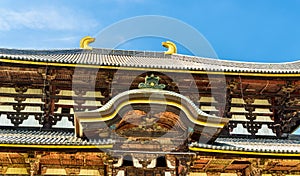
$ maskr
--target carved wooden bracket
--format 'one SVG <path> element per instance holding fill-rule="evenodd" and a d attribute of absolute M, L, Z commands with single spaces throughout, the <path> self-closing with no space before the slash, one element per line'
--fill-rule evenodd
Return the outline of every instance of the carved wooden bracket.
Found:
<path fill-rule="evenodd" d="M 18 113 L 7 113 L 7 118 L 11 120 L 11 124 L 12 123 L 15 125 L 13 126 L 17 126 L 23 123 L 24 120 L 28 119 L 29 115 L 30 114 Z"/>
<path fill-rule="evenodd" d="M 261 130 L 262 124 L 258 122 L 245 122 L 244 124 L 243 122 L 243 127 L 248 129 L 247 130 L 252 136 L 256 136 L 255 135 L 258 131 L 260 128 Z"/>

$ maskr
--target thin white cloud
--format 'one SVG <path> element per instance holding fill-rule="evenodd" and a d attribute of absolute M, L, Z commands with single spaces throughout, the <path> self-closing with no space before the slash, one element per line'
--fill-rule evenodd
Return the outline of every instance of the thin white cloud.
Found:
<path fill-rule="evenodd" d="M 51 8 L 47 7 L 45 8 L 41 8 L 28 10 L 16 11 L 17 10 L 0 9 L 0 30 L 5 31 L 22 28 L 35 29 L 42 30 L 40 29 L 51 30 L 78 30 L 83 29 L 89 27 L 94 27 L 98 25 L 96 21 L 85 16 L 74 12 L 68 9 L 62 8 L 61 9 L 57 8 Z"/>
<path fill-rule="evenodd" d="M 80 39 L 80 37 L 83 37 L 81 36 L 69 36 L 69 37 L 55 38 L 47 39 L 43 41 L 61 41 L 65 42 L 72 41 Z"/>

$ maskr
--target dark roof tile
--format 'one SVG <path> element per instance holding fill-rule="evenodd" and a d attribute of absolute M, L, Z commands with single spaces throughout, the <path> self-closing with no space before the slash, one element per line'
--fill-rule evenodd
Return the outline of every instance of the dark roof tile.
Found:
<path fill-rule="evenodd" d="M 221 150 L 225 148 L 223 147 L 228 147 L 229 150 L 243 151 L 260 152 L 282 153 L 299 153 L 300 151 L 300 142 L 299 140 L 289 139 L 275 139 L 259 138 L 255 139 L 241 138 L 219 138 L 215 141 L 216 143 L 215 144 L 210 146 L 214 146 L 213 149 L 216 149 Z M 200 144 L 195 143 L 190 146 L 208 148 L 211 148 L 206 145 Z"/>
<path fill-rule="evenodd" d="M 0 129 L 0 143 L 5 144 L 29 144 L 50 145 L 102 145 L 111 144 L 115 141 L 108 141 L 111 143 L 107 143 L 109 142 L 103 140 L 91 142 L 86 141 L 76 137 L 75 136 L 73 132 L 51 131 L 41 131 L 25 129 L 14 130 L 4 129 Z"/>
<path fill-rule="evenodd" d="M 236 72 L 249 72 L 272 73 L 300 73 L 300 62 L 278 63 L 280 64 L 242 62 L 230 61 L 215 59 L 192 56 L 181 55 L 177 54 L 171 55 L 166 55 L 162 52 L 129 51 L 123 50 L 101 49 L 85 50 L 81 49 L 49 50 L 28 50 L 6 49 L 0 49 L 0 58 L 3 58 L 17 60 L 27 60 L 39 62 L 67 63 L 72 64 L 104 65 L 109 66 L 136 67 L 141 67 L 169 69 L 198 70 Z"/>
<path fill-rule="evenodd" d="M 112 144 L 116 142 L 111 139 L 104 139 L 96 140 L 94 139 L 90 141 L 75 137 L 73 132 L 55 131 L 41 131 L 30 129 L 21 129 L 17 130 L 5 129 L 0 129 L 0 144 L 9 144 L 42 145 L 68 145 L 73 146 L 96 145 L 103 145 Z M 257 139 L 235 138 L 218 138 L 214 144 L 209 144 L 193 143 L 189 146 L 194 147 L 207 148 L 217 150 L 245 151 L 254 152 L 279 153 L 300 153 L 300 141 L 293 139 Z"/>

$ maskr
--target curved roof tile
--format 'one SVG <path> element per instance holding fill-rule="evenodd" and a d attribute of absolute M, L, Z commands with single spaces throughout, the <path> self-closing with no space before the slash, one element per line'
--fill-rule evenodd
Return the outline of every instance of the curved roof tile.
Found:
<path fill-rule="evenodd" d="M 10 49 L 0 48 L 0 58 L 4 59 L 21 60 L 40 62 L 46 62 L 70 64 L 80 64 L 95 65 L 110 66 L 152 68 L 170 69 L 191 70 L 220 71 L 218 72 L 241 72 L 264 73 L 300 73 L 300 61 L 284 63 L 262 63 L 244 62 L 232 61 L 208 58 L 194 56 L 180 55 L 181 54 L 166 55 L 162 52 L 129 51 L 127 50 L 97 49 L 90 50 L 76 49 L 48 50 L 28 50 Z"/>

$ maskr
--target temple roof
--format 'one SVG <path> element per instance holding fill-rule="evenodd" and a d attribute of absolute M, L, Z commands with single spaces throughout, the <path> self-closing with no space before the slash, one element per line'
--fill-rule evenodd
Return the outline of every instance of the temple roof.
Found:
<path fill-rule="evenodd" d="M 101 49 L 94 49 L 90 50 L 78 49 L 50 50 L 30 50 L 8 49 L 1 48 L 0 51 L 0 59 L 4 62 L 9 62 L 9 60 L 24 61 L 30 61 L 39 62 L 47 64 L 52 63 L 59 65 L 60 64 L 78 64 L 83 65 L 104 66 L 125 67 L 148 68 L 184 70 L 192 70 L 226 72 L 242 72 L 265 73 L 300 73 L 300 61 L 284 63 L 264 63 L 242 62 L 223 60 L 208 58 L 193 56 L 189 56 L 177 54 L 167 55 L 162 52 L 131 51 L 125 50 Z"/>
<path fill-rule="evenodd" d="M 108 139 L 86 141 L 88 140 L 76 137 L 73 132 L 59 131 L 41 131 L 37 129 L 0 129 L 0 136 L 2 136 L 0 140 L 0 146 L 5 147 L 39 148 L 82 148 L 80 149 L 89 148 L 111 148 L 115 141 Z M 204 144 L 195 142 L 189 145 L 191 151 L 208 152 L 215 153 L 219 153 L 255 155 L 261 155 L 284 156 L 282 155 L 290 156 L 299 157 L 300 148 L 300 144 L 299 140 L 293 139 L 269 139 L 265 138 L 261 139 L 237 138 L 218 138 L 215 143 L 211 144 Z"/>
<path fill-rule="evenodd" d="M 294 153 L 298 155 L 299 155 L 300 149 L 300 141 L 296 139 L 279 139 L 257 138 L 253 139 L 249 138 L 223 138 L 221 137 L 216 140 L 214 144 L 210 144 L 194 143 L 189 146 L 192 147 L 196 147 L 193 149 L 197 151 L 197 148 L 203 148 L 210 149 L 218 151 L 219 150 L 234 151 L 238 153 L 241 152 L 248 152 L 275 153 L 282 153 L 280 154 L 287 153 Z"/>
<path fill-rule="evenodd" d="M 15 145 L 23 145 L 19 147 L 30 147 L 45 148 L 42 146 L 48 146 L 48 148 L 75 148 L 71 146 L 87 146 L 82 148 L 85 148 L 91 146 L 92 148 L 96 148 L 96 145 L 104 145 L 102 146 L 108 145 L 113 143 L 113 140 L 107 140 L 107 139 L 88 141 L 81 138 L 75 137 L 74 133 L 73 132 L 65 131 L 57 131 L 53 130 L 49 131 L 43 131 L 36 129 L 24 129 L 18 128 L 20 129 L 0 129 L 0 135 L 1 137 L 0 142 L 0 146 L 4 144 L 6 146 L 10 144 Z M 66 146 L 68 147 L 63 147 Z"/>
<path fill-rule="evenodd" d="M 10 120 L 15 127 L 10 129 L 0 128 L 0 147 L 46 148 L 93 148 L 113 146 L 115 141 L 108 139 L 88 139 L 76 137 L 73 131 L 60 131 L 54 128 L 49 131 L 42 131 L 38 129 L 24 129 L 17 127 L 24 121 L 30 118 L 45 126 L 45 130 L 49 130 L 45 124 L 49 123 L 51 127 L 63 118 L 68 121 L 73 121 L 73 111 L 94 110 L 106 105 L 107 101 L 124 92 L 123 87 L 129 87 L 133 93 L 148 75 L 139 75 L 131 71 L 124 73 L 115 73 L 113 69 L 124 68 L 128 70 L 144 70 L 162 72 L 170 70 L 175 73 L 181 72 L 205 73 L 201 75 L 192 75 L 192 79 L 186 79 L 186 74 L 175 75 L 174 80 L 162 74 L 155 75 L 161 79 L 160 83 L 169 86 L 167 90 L 176 93 L 176 85 L 181 89 L 182 97 L 186 97 L 198 106 L 201 111 L 212 111 L 215 115 L 219 111 L 218 106 L 225 106 L 234 108 L 227 108 L 226 116 L 222 116 L 222 112 L 217 116 L 231 118 L 229 122 L 227 138 L 220 137 L 216 141 L 208 144 L 198 142 L 189 144 L 190 151 L 237 154 L 266 155 L 273 155 L 288 154 L 299 158 L 300 146 L 299 139 L 281 139 L 299 127 L 299 82 L 300 62 L 282 63 L 278 64 L 239 62 L 175 54 L 166 54 L 160 52 L 131 51 L 103 49 L 33 50 L 0 49 L 0 62 L 3 69 L 1 74 L 2 92 L 2 117 Z M 222 104 L 222 98 L 212 96 L 210 91 L 215 87 L 210 84 L 214 81 L 220 82 L 219 76 L 209 80 L 206 76 L 206 71 L 219 73 L 226 72 L 234 72 L 223 80 L 230 96 L 225 97 L 227 105 Z M 73 74 L 76 66 L 87 68 L 104 68 L 98 70 L 96 84 L 97 90 L 89 89 L 82 92 L 74 91 L 76 96 L 72 96 L 72 83 L 76 83 L 80 86 L 90 84 L 90 69 L 79 69 L 78 74 Z M 240 128 L 255 137 L 259 130 L 262 134 L 266 130 L 280 139 L 268 139 L 265 133 L 264 139 L 254 138 L 228 138 L 232 134 L 240 134 Z M 190 96 L 190 85 L 195 78 L 199 92 L 194 92 L 202 98 Z M 255 77 L 237 77 L 243 73 L 249 73 L 253 75 L 267 76 L 266 73 L 270 73 L 276 77 L 262 79 Z M 53 121 L 43 122 L 43 117 L 52 114 Z M 294 78 L 290 80 L 290 74 L 282 74 L 283 78 L 276 78 L 282 73 L 296 73 Z M 114 81 L 121 83 L 111 90 L 110 84 Z M 90 94 L 94 92 L 99 90 L 96 99 Z M 84 101 L 93 99 L 92 106 Z M 52 91 L 47 84 L 57 86 Z M 205 108 L 212 105 L 216 108 L 210 110 Z M 72 81 L 74 75 L 79 80 Z M 46 108 L 51 104 L 52 109 Z M 48 68 L 48 64 L 55 67 Z M 32 63 L 37 67 L 31 67 Z M 19 85 L 20 81 L 23 85 Z"/>

